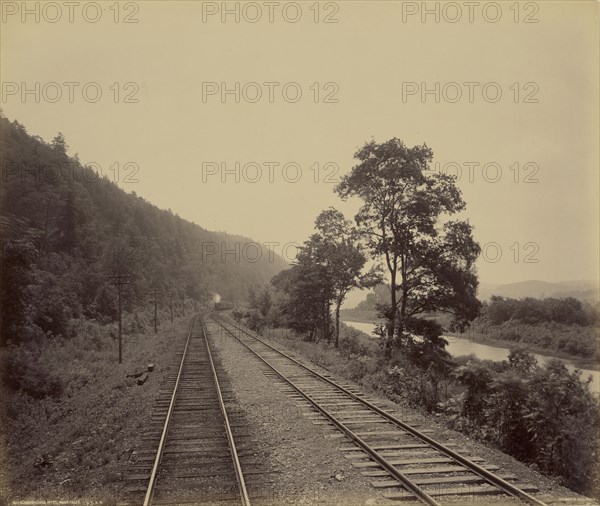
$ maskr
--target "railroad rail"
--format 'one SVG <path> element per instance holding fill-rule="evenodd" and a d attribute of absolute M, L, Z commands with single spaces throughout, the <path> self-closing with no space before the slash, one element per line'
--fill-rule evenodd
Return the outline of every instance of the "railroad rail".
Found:
<path fill-rule="evenodd" d="M 259 336 L 230 321 L 225 321 L 219 316 L 210 314 L 210 318 L 228 335 L 232 336 L 261 361 L 280 380 L 288 386 L 290 393 L 311 408 L 324 423 L 334 427 L 355 445 L 341 449 L 357 468 L 366 470 L 361 474 L 369 477 L 385 479 L 370 482 L 376 489 L 397 490 L 383 495 L 389 499 L 408 499 L 415 498 L 425 504 L 439 505 L 438 498 L 444 497 L 485 496 L 502 494 L 511 497 L 516 501 L 539 506 L 546 505 L 528 492 L 537 492 L 537 487 L 526 485 L 516 486 L 509 482 L 517 479 L 513 476 L 500 476 L 492 472 L 500 469 L 496 466 L 481 464 L 482 458 L 464 456 L 470 452 L 465 449 L 452 449 L 453 443 L 443 444 L 426 434 L 432 431 L 400 419 L 387 410 L 380 408 L 350 385 L 344 384 L 316 371 L 266 342 Z"/>
<path fill-rule="evenodd" d="M 160 434 L 157 449 L 152 459 L 152 465 L 143 503 L 144 506 L 155 504 L 189 503 L 194 504 L 208 502 L 221 504 L 232 503 L 250 506 L 250 501 L 225 401 L 202 316 L 195 316 L 191 320 L 187 338 L 177 373 L 171 380 L 172 389 L 163 391 L 157 400 L 158 417 L 165 418 L 161 422 L 162 428 L 156 425 L 150 428 L 150 437 Z M 182 493 L 188 493 L 188 498 L 183 497 Z"/>

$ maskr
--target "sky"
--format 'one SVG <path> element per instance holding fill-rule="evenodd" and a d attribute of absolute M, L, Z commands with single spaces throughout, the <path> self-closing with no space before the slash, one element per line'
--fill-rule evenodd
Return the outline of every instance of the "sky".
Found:
<path fill-rule="evenodd" d="M 599 66 L 598 3 L 591 1 L 491 2 L 398 2 L 373 0 L 330 2 L 79 2 L 2 2 L 1 70 L 3 114 L 49 142 L 59 130 L 83 163 L 91 163 L 121 186 L 208 229 L 226 231 L 270 243 L 277 253 L 291 254 L 285 245 L 303 242 L 311 233 L 318 212 L 332 205 L 351 218 L 361 204 L 357 201 L 342 202 L 334 193 L 335 183 L 357 163 L 352 156 L 366 141 L 399 138 L 409 146 L 426 143 L 435 153 L 431 170 L 455 174 L 468 208 L 460 217 L 468 219 L 483 250 L 477 266 L 481 282 L 508 283 L 532 279 L 551 281 L 598 279 L 599 201 Z"/>

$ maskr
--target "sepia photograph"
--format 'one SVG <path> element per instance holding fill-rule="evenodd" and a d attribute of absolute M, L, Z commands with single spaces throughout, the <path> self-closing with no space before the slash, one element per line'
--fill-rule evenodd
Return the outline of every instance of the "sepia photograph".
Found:
<path fill-rule="evenodd" d="M 229 506 L 332 505 L 366 506 L 467 505 L 600 506 L 600 3 L 596 0 L 323 0 L 213 1 L 191 0 L 0 0 L 0 506 Z"/>

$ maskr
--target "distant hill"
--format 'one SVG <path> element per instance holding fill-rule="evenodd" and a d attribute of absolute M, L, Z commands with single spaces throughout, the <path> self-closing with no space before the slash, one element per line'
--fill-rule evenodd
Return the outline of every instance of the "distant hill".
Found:
<path fill-rule="evenodd" d="M 170 291 L 178 305 L 183 300 L 206 301 L 216 292 L 226 301 L 246 298 L 248 286 L 266 283 L 276 274 L 289 266 L 283 259 L 249 238 L 209 231 L 166 210 L 162 210 L 133 193 L 126 193 L 113 182 L 68 156 L 65 139 L 60 134 L 50 143 L 28 134 L 24 126 L 0 116 L 0 149 L 2 153 L 2 184 L 0 196 L 0 224 L 2 228 L 1 299 L 0 299 L 2 339 L 21 339 L 28 333 L 66 334 L 70 319 L 82 317 L 102 321 L 114 321 L 117 302 L 116 289 L 109 276 L 118 271 L 128 276 L 129 282 L 123 290 L 123 308 L 129 312 L 148 307 L 152 288 L 160 290 L 159 302 L 163 307 L 168 304 Z M 174 171 L 175 167 L 165 167 L 165 171 Z"/>
<path fill-rule="evenodd" d="M 532 280 L 506 284 L 495 284 L 480 282 L 478 293 L 479 299 L 483 301 L 488 300 L 494 295 L 519 299 L 526 297 L 542 298 L 551 297 L 563 298 L 568 297 L 573 297 L 585 302 L 595 303 L 600 300 L 600 294 L 599 283 L 591 280 L 556 282 L 549 282 L 537 280 Z M 359 311 L 374 311 L 377 303 L 381 303 L 389 300 L 389 288 L 383 283 L 367 293 L 365 298 L 352 309 Z"/>
<path fill-rule="evenodd" d="M 550 282 L 538 280 L 530 280 L 521 282 L 506 284 L 497 284 L 481 283 L 479 287 L 478 295 L 481 300 L 487 300 L 493 295 L 515 298 L 533 297 L 537 298 L 556 297 L 560 298 L 567 297 L 573 297 L 583 301 L 594 303 L 600 300 L 600 290 L 598 281 L 588 280 L 569 281 L 559 282 Z"/>

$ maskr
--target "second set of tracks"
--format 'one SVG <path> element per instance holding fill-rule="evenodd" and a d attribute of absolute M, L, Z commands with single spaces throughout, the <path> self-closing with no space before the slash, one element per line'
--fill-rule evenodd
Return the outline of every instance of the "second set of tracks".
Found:
<path fill-rule="evenodd" d="M 238 504 L 248 506 L 251 500 L 244 473 L 254 476 L 269 474 L 253 461 L 252 436 L 243 422 L 244 414 L 236 411 L 233 392 L 228 389 L 226 375 L 220 373 L 210 345 L 210 337 L 233 338 L 262 363 L 267 374 L 282 383 L 287 394 L 299 402 L 314 422 L 333 429 L 341 444 L 340 452 L 365 476 L 373 479 L 372 486 L 381 491 L 386 499 L 412 500 L 431 505 L 461 501 L 475 502 L 477 497 L 484 501 L 493 496 L 517 504 L 545 505 L 540 499 L 532 495 L 538 488 L 525 484 L 515 485 L 516 477 L 498 474 L 499 467 L 488 464 L 452 443 L 443 443 L 429 435 L 434 431 L 413 421 L 399 418 L 388 408 L 379 406 L 350 385 L 336 380 L 304 364 L 273 346 L 256 334 L 219 315 L 192 317 L 185 347 L 177 370 L 156 401 L 152 421 L 145 436 L 150 448 L 138 452 L 138 473 L 129 478 L 146 482 L 143 504 Z"/>
<path fill-rule="evenodd" d="M 376 489 L 384 490 L 384 498 L 399 500 L 417 500 L 424 504 L 439 505 L 441 499 L 475 502 L 475 496 L 483 499 L 499 496 L 506 501 L 542 506 L 546 504 L 531 494 L 538 491 L 537 487 L 525 484 L 515 485 L 516 476 L 494 474 L 500 467 L 484 464 L 483 459 L 467 455 L 469 450 L 455 449 L 452 443 L 444 444 L 428 435 L 432 431 L 396 417 L 391 411 L 378 406 L 350 385 L 334 380 L 330 375 L 321 373 L 297 360 L 268 343 L 258 335 L 230 321 L 214 316 L 209 321 L 214 323 L 213 333 L 217 331 L 237 340 L 266 366 L 272 375 L 284 383 L 290 395 L 298 400 L 324 424 L 334 428 L 351 444 L 339 449 L 365 476 L 376 479 L 371 482 Z"/>
<path fill-rule="evenodd" d="M 250 499 L 240 460 L 245 460 L 246 468 L 257 464 L 245 456 L 253 454 L 251 436 L 244 432 L 245 426 L 240 421 L 243 417 L 231 407 L 233 395 L 228 388 L 225 375 L 217 372 L 219 365 L 213 354 L 202 314 L 192 318 L 183 352 L 180 358 L 176 373 L 169 376 L 167 384 L 156 399 L 151 421 L 144 435 L 146 447 L 136 451 L 135 473 L 126 478 L 143 486 L 134 487 L 130 492 L 134 495 L 130 503 L 148 505 L 239 504 L 243 506 L 250 506 Z"/>

